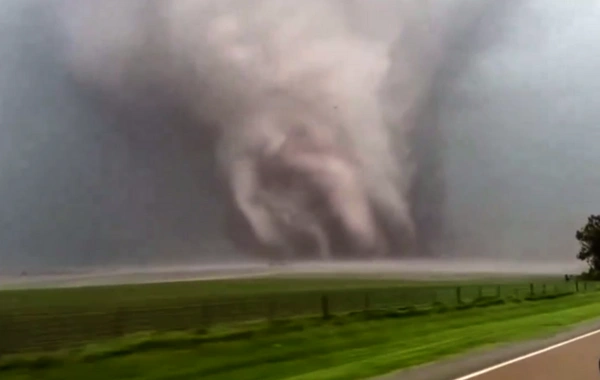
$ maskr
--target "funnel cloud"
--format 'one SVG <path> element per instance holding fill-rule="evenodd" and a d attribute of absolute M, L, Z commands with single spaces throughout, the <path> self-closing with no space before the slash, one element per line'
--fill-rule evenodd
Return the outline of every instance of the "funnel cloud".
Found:
<path fill-rule="evenodd" d="M 30 266 L 165 263 L 194 260 L 222 261 L 254 258 L 304 260 L 354 258 L 451 257 L 459 256 L 571 258 L 572 231 L 591 210 L 595 196 L 589 187 L 600 182 L 594 173 L 574 165 L 583 159 L 599 161 L 584 135 L 592 133 L 595 117 L 593 68 L 593 16 L 600 8 L 594 1 L 569 5 L 559 1 L 523 0 L 492 1 L 354 0 L 103 0 L 6 1 L 0 7 L 0 50 L 7 59 L 0 68 L 0 179 L 1 257 L 8 267 Z"/>

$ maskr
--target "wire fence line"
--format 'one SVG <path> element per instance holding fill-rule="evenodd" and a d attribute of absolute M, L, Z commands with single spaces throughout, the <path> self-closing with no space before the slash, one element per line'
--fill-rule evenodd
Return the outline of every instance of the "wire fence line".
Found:
<path fill-rule="evenodd" d="M 240 322 L 263 321 L 314 316 L 326 316 L 352 312 L 436 304 L 454 306 L 485 298 L 505 298 L 524 299 L 534 296 L 598 290 L 598 285 L 593 283 L 570 281 L 550 283 L 519 283 L 479 285 L 406 287 L 317 291 L 237 297 L 229 297 L 222 299 L 199 299 L 195 302 L 189 302 L 158 307 L 154 306 L 130 307 L 123 305 L 94 310 L 70 309 L 63 307 L 48 307 L 42 312 L 25 308 L 10 308 L 0 309 L 0 355 L 6 354 L 56 350 L 144 331 L 166 331 L 189 330 L 203 331 L 212 326 Z"/>

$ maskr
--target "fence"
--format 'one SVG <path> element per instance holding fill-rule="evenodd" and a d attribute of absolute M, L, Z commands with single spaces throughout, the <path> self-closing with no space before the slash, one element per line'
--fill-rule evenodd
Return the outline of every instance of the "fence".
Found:
<path fill-rule="evenodd" d="M 0 309 L 0 354 L 55 350 L 143 331 L 153 331 L 202 330 L 218 324 L 283 319 L 295 317 L 321 316 L 367 310 L 386 309 L 441 303 L 451 306 L 470 302 L 481 298 L 508 297 L 523 299 L 532 296 L 598 290 L 598 285 L 594 283 L 566 282 L 550 283 L 495 284 L 483 285 L 403 287 L 379 289 L 356 289 L 321 292 L 305 292 L 265 295 L 240 298 L 231 297 L 226 299 L 200 299 L 195 302 L 157 306 L 135 307 L 120 305 L 108 309 L 94 310 L 87 307 L 76 308 L 54 307 L 44 308 L 44 312 L 25 308 L 11 309 Z"/>

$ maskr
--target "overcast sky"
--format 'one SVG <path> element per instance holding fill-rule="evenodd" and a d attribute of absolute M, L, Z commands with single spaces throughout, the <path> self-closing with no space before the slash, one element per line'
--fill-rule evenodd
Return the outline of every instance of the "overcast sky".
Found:
<path fill-rule="evenodd" d="M 588 214 L 600 211 L 600 148 L 600 83 L 599 68 L 600 2 L 591 0 L 572 2 L 556 0 L 529 0 L 510 10 L 499 31 L 495 25 L 489 26 L 492 32 L 497 31 L 501 37 L 494 45 L 471 57 L 469 65 L 455 81 L 444 103 L 445 130 L 449 139 L 447 156 L 450 191 L 449 206 L 463 241 L 491 255 L 498 254 L 516 256 L 548 255 L 552 257 L 571 256 L 576 249 L 574 231 L 584 223 Z"/>

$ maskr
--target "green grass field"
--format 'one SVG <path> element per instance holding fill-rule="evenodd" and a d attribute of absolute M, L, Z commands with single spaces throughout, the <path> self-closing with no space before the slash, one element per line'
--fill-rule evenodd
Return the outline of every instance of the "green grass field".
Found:
<path fill-rule="evenodd" d="M 167 303 L 174 300 L 183 303 L 200 299 L 210 299 L 228 297 L 242 297 L 281 294 L 287 295 L 317 291 L 361 290 L 403 287 L 420 288 L 445 287 L 459 285 L 471 286 L 495 284 L 509 285 L 535 283 L 559 283 L 563 281 L 559 278 L 544 277 L 493 279 L 468 279 L 457 281 L 410 281 L 401 279 L 353 278 L 349 276 L 331 277 L 312 276 L 295 278 L 283 277 L 270 277 L 247 279 L 236 279 L 144 284 L 67 288 L 32 289 L 22 290 L 8 290 L 0 291 L 0 309 L 52 307 L 58 306 L 73 307 L 87 307 L 91 304 L 109 306 L 122 305 L 131 306 L 148 304 L 148 302 Z"/>
<path fill-rule="evenodd" d="M 534 278 L 530 279 L 518 278 L 499 280 L 474 279 L 461 281 L 413 281 L 386 279 L 318 278 L 267 278 L 166 283 L 69 288 L 59 288 L 0 291 L 0 312 L 34 313 L 50 310 L 97 311 L 121 307 L 128 308 L 142 307 L 147 308 L 155 308 L 222 301 L 255 300 L 273 297 L 292 298 L 308 295 L 329 293 L 333 294 L 340 293 L 347 294 L 371 292 L 375 298 L 385 290 L 397 290 L 405 296 L 397 300 L 400 304 L 405 301 L 411 303 L 422 298 L 425 303 L 433 301 L 429 298 L 424 299 L 425 293 L 419 294 L 419 290 L 438 291 L 441 298 L 447 299 L 455 297 L 453 291 L 458 285 L 462 287 L 468 299 L 476 293 L 496 291 L 499 285 L 502 292 L 512 292 L 518 289 L 527 291 L 530 283 L 534 283 L 537 291 L 541 291 L 542 284 L 548 284 L 548 289 L 554 286 L 574 286 L 556 278 Z M 444 296 L 444 290 L 453 290 Z M 420 297 L 409 296 L 416 294 Z"/>
<path fill-rule="evenodd" d="M 496 306 L 474 307 L 461 310 L 432 309 L 421 315 L 398 314 L 380 315 L 376 318 L 367 318 L 365 313 L 326 320 L 318 319 L 301 319 L 275 325 L 260 324 L 241 330 L 221 330 L 210 333 L 188 332 L 137 335 L 80 349 L 39 356 L 7 358 L 0 360 L 0 377 L 4 380 L 122 379 L 167 380 L 209 379 L 214 380 L 237 379 L 285 379 L 289 380 L 314 379 L 361 379 L 467 352 L 474 348 L 533 338 L 550 334 L 576 323 L 596 318 L 600 315 L 600 292 L 588 292 L 551 299 L 523 302 L 512 300 Z"/>
<path fill-rule="evenodd" d="M 493 283 L 488 280 L 472 280 L 457 282 L 435 282 L 341 278 L 271 278 L 94 287 L 53 289 L 7 290 L 0 293 L 0 354 L 54 350 L 145 331 L 205 330 L 217 326 L 235 323 L 321 315 L 325 312 L 332 314 L 440 303 L 450 306 L 484 297 L 501 297 L 524 298 L 531 294 L 532 286 L 535 294 L 556 293 L 575 290 L 575 284 L 556 279 L 510 279 Z"/>

